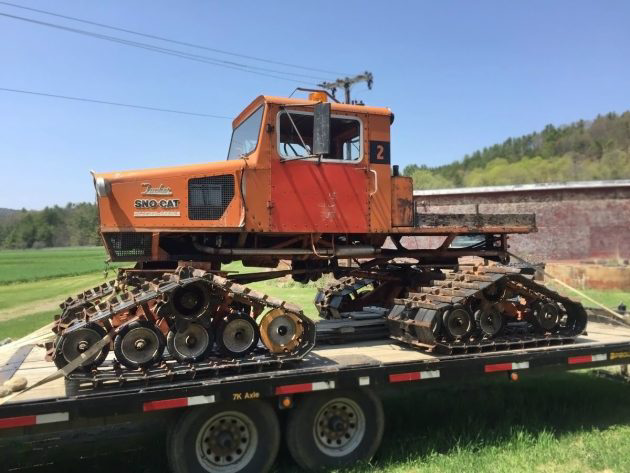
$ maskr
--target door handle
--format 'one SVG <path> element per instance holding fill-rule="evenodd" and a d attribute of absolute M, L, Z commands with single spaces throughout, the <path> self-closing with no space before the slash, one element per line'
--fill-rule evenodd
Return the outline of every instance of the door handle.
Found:
<path fill-rule="evenodd" d="M 370 169 L 370 173 L 371 171 L 374 175 L 374 190 L 369 195 L 369 197 L 371 197 L 377 193 L 378 189 L 378 176 L 377 172 L 373 169 Z"/>

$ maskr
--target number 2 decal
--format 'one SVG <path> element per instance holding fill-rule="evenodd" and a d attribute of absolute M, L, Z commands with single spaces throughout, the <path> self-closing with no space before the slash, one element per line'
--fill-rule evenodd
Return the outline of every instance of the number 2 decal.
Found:
<path fill-rule="evenodd" d="M 390 164 L 390 143 L 382 141 L 370 141 L 370 162 L 377 164 Z"/>

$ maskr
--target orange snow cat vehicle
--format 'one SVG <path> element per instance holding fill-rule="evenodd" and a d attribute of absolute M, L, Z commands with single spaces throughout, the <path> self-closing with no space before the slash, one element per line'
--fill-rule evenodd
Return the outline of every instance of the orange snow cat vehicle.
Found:
<path fill-rule="evenodd" d="M 226 161 L 157 169 L 94 174 L 103 240 L 112 261 L 135 261 L 135 267 L 121 272 L 119 279 L 66 301 L 55 328 L 58 336 L 51 354 L 60 368 L 84 353 L 83 370 L 96 369 L 113 346 L 118 362 L 130 369 L 146 369 L 162 362 L 165 345 L 170 356 L 183 363 L 243 358 L 300 358 L 314 346 L 315 326 L 300 308 L 249 289 L 243 283 L 289 275 L 299 282 L 317 281 L 324 273 L 333 273 L 338 280 L 318 293 L 315 303 L 322 318 L 352 319 L 354 314 L 374 309 L 385 320 L 392 338 L 424 348 L 473 349 L 509 334 L 515 340 L 515 323 L 527 337 L 543 340 L 553 337 L 573 337 L 585 328 L 585 315 L 581 306 L 534 282 L 527 270 L 494 263 L 508 263 L 507 235 L 535 231 L 534 215 L 509 214 L 426 214 L 414 208 L 411 178 L 398 174 L 398 166 L 391 166 L 390 130 L 395 115 L 387 108 L 331 103 L 324 92 L 314 92 L 307 100 L 259 96 L 235 119 Z M 290 261 L 290 269 L 231 275 L 221 272 L 221 264 L 238 261 L 250 266 L 276 267 L 280 260 Z M 434 248 L 407 249 L 403 237 L 444 236 L 443 244 Z M 463 256 L 483 257 L 484 263 L 470 266 L 459 264 Z M 96 343 L 110 334 L 111 343 Z"/>

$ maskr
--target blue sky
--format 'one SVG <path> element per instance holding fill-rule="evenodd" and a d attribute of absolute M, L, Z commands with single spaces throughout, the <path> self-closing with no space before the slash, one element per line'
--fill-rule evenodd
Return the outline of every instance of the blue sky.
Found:
<path fill-rule="evenodd" d="M 18 4 L 216 48 L 309 67 L 352 74 L 370 70 L 375 78 L 372 92 L 358 84 L 352 95 L 371 105 L 389 106 L 397 116 L 392 131 L 392 161 L 403 166 L 414 162 L 431 166 L 448 163 L 484 146 L 539 129 L 548 123 L 562 124 L 612 111 L 622 112 L 630 107 L 630 3 L 619 1 L 506 2 L 502 1 L 379 2 L 363 1 L 297 2 L 133 1 L 58 1 L 12 0 Z M 221 160 L 226 156 L 231 124 L 229 120 L 168 114 L 0 92 L 0 207 L 27 208 L 94 200 L 89 170 L 109 171 Z M 19 89 L 235 117 L 258 94 L 289 95 L 299 84 L 208 65 L 18 21 L 0 16 L 0 87 Z M 184 48 L 0 5 L 1 12 L 179 49 Z M 280 67 L 189 48 L 188 52 L 265 67 Z M 293 69 L 289 71 L 333 79 L 337 75 Z"/>

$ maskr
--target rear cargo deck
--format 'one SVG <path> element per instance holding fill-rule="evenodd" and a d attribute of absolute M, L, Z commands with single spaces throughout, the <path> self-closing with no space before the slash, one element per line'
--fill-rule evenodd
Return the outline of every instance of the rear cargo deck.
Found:
<path fill-rule="evenodd" d="M 543 369 L 570 369 L 630 363 L 630 327 L 600 322 L 590 322 L 587 334 L 580 337 L 573 344 L 461 355 L 438 355 L 402 346 L 390 340 L 372 340 L 341 345 L 321 346 L 314 350 L 301 362 L 264 371 L 250 370 L 218 375 L 200 375 L 192 379 L 175 380 L 119 382 L 97 388 L 61 378 L 18 395 L 0 406 L 0 429 L 4 419 L 16 416 L 35 416 L 52 412 L 64 412 L 65 419 L 73 417 L 68 413 L 74 411 L 80 413 L 86 405 L 101 402 L 110 406 L 116 402 L 116 411 L 141 412 L 158 408 L 183 407 L 172 400 L 204 399 L 208 402 L 240 399 L 246 396 L 258 398 L 297 393 L 320 389 L 351 388 L 369 385 L 377 387 L 406 381 L 435 382 L 478 377 L 493 373 Z M 15 371 L 15 376 L 25 377 L 30 385 L 55 372 L 54 364 L 44 361 L 44 348 L 30 347 L 14 351 L 0 350 L 0 377 L 6 377 Z"/>

